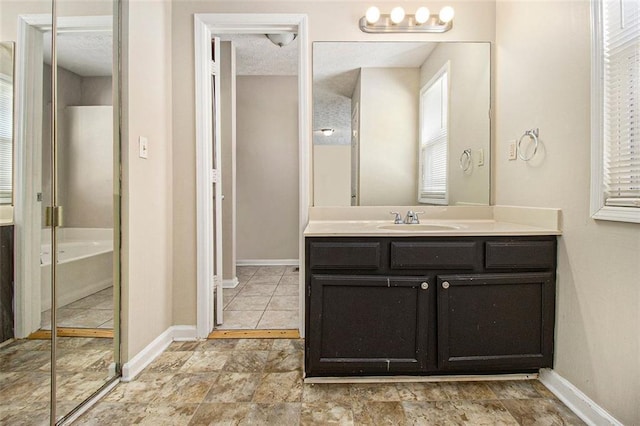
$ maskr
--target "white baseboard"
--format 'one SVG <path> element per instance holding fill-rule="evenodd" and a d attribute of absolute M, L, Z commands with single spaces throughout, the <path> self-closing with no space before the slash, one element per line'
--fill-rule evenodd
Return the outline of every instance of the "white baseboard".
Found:
<path fill-rule="evenodd" d="M 238 286 L 239 282 L 238 278 L 236 277 L 235 277 L 231 279 L 227 279 L 223 280 L 223 288 L 228 289 L 236 288 Z"/>
<path fill-rule="evenodd" d="M 299 266 L 299 259 L 244 259 L 240 260 L 237 260 L 236 263 L 239 266 Z"/>
<path fill-rule="evenodd" d="M 187 341 L 196 339 L 196 326 L 172 326 L 167 329 L 142 350 L 126 363 L 122 366 L 122 376 L 121 381 L 128 382 L 132 380 L 145 368 L 163 352 L 174 341 Z"/>
<path fill-rule="evenodd" d="M 539 375 L 539 380 L 571 410 L 577 415 L 586 423 L 592 426 L 609 425 L 622 426 L 622 424 L 570 382 L 551 369 L 541 369 Z"/>

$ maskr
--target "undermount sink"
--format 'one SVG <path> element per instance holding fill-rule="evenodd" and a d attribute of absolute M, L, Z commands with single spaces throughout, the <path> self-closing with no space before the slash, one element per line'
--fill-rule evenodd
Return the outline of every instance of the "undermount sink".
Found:
<path fill-rule="evenodd" d="M 433 231 L 437 231 L 454 230 L 460 228 L 453 225 L 429 224 L 390 224 L 388 225 L 382 225 L 378 226 L 378 229 L 407 232 Z"/>

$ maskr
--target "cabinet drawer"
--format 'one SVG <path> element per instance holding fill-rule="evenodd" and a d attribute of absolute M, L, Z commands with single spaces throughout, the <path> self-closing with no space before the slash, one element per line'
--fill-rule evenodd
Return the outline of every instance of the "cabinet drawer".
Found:
<path fill-rule="evenodd" d="M 391 242 L 391 269 L 473 269 L 479 256 L 477 243 L 472 241 L 466 242 L 432 242 Z"/>
<path fill-rule="evenodd" d="M 380 268 L 381 250 L 381 246 L 380 242 L 312 242 L 310 245 L 310 254 L 309 260 L 311 269 L 344 269 L 373 270 Z"/>
<path fill-rule="evenodd" d="M 490 241 L 486 243 L 486 256 L 485 265 L 487 269 L 506 269 L 519 268 L 548 269 L 555 268 L 556 260 L 556 245 L 555 241 Z"/>

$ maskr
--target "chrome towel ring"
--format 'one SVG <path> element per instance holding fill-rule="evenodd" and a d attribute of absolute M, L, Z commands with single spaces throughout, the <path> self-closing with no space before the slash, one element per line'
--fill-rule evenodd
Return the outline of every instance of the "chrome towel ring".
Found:
<path fill-rule="evenodd" d="M 471 149 L 465 149 L 462 153 L 459 159 L 459 163 L 460 167 L 464 172 L 468 171 L 471 167 L 472 166 L 472 162 Z"/>
<path fill-rule="evenodd" d="M 539 130 L 540 129 L 536 128 L 535 129 L 527 130 L 520 138 L 517 145 L 517 153 L 520 159 L 524 161 L 529 161 L 536 155 L 538 148 L 539 140 L 538 142 Z M 521 144 L 523 140 L 527 136 L 533 141 L 534 145 L 533 153 L 528 157 L 522 154 Z"/>

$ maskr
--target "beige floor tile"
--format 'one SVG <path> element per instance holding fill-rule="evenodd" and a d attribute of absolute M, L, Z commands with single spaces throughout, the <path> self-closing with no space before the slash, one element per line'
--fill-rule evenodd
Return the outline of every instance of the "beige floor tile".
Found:
<path fill-rule="evenodd" d="M 255 276 L 273 276 L 277 275 L 281 276 L 285 273 L 286 267 L 287 266 L 281 266 L 277 265 L 277 266 L 273 265 L 275 266 L 260 266 L 259 268 L 254 275 Z"/>
<path fill-rule="evenodd" d="M 236 297 L 243 296 L 272 296 L 277 286 L 276 284 L 258 284 L 248 283 L 241 290 Z"/>
<path fill-rule="evenodd" d="M 217 380 L 213 384 L 204 399 L 204 402 L 225 402 L 229 403 L 234 402 L 249 402 L 251 401 L 261 379 L 261 373 L 220 372 L 217 376 Z"/>
<path fill-rule="evenodd" d="M 300 402 L 302 395 L 302 376 L 301 372 L 280 372 L 276 373 L 264 373 L 262 377 L 259 385 L 253 397 L 254 402 L 262 403 L 283 402 Z"/>
<path fill-rule="evenodd" d="M 222 371 L 227 372 L 262 372 L 266 364 L 268 357 L 268 351 L 234 351 L 233 355 L 229 358 L 223 367 Z"/>
<path fill-rule="evenodd" d="M 237 341 L 236 350 L 243 351 L 250 351 L 254 350 L 259 351 L 268 351 L 272 350 L 274 343 L 274 339 L 238 339 Z"/>
<path fill-rule="evenodd" d="M 247 424 L 248 417 L 253 408 L 253 403 L 244 403 L 235 402 L 231 403 L 202 403 L 191 418 L 190 425 L 198 426 L 203 425 L 232 425 Z"/>
<path fill-rule="evenodd" d="M 225 310 L 230 311 L 250 311 L 265 310 L 272 296 L 251 296 L 237 295 L 230 304 L 225 307 Z"/>
<path fill-rule="evenodd" d="M 303 371 L 303 351 L 270 351 L 267 362 L 265 366 L 265 371 L 270 372 Z"/>
<path fill-rule="evenodd" d="M 274 291 L 274 296 L 298 296 L 299 292 L 299 286 L 297 285 L 287 285 L 279 284 L 276 288 L 275 293 Z"/>
<path fill-rule="evenodd" d="M 449 399 L 456 400 L 488 400 L 497 399 L 497 397 L 491 390 L 486 382 L 445 382 L 440 384 L 441 387 L 447 395 Z"/>
<path fill-rule="evenodd" d="M 264 311 L 224 311 L 224 322 L 218 329 L 255 329 Z"/>
<path fill-rule="evenodd" d="M 388 402 L 359 401 L 352 404 L 354 423 L 358 424 L 377 425 L 403 425 L 407 421 L 401 403 L 396 401 Z"/>
<path fill-rule="evenodd" d="M 344 404 L 329 402 L 303 402 L 301 406 L 301 412 L 300 425 L 318 425 L 337 424 L 347 426 L 354 425 L 353 412 L 350 404 Z"/>
<path fill-rule="evenodd" d="M 432 401 L 445 400 L 449 399 L 447 395 L 439 383 L 397 383 L 396 385 L 401 401 Z"/>
<path fill-rule="evenodd" d="M 297 329 L 299 326 L 297 311 L 265 311 L 257 326 L 258 329 Z"/>
<path fill-rule="evenodd" d="M 180 369 L 182 372 L 189 373 L 213 372 L 220 371 L 226 363 L 231 355 L 228 351 L 196 351 L 198 352 L 193 352 L 189 359 L 184 363 Z"/>
<path fill-rule="evenodd" d="M 346 405 L 350 405 L 352 401 L 351 392 L 350 393 L 351 386 L 350 384 L 336 383 L 337 384 L 329 383 L 322 383 L 320 384 L 304 384 L 303 393 L 303 401 L 308 403 L 323 402 L 328 402 Z"/>
<path fill-rule="evenodd" d="M 247 420 L 247 424 L 256 425 L 296 425 L 300 423 L 300 411 L 301 407 L 299 403 L 257 403 L 253 405 Z"/>
<path fill-rule="evenodd" d="M 582 425 L 586 424 L 557 399 L 514 399 L 512 400 L 501 400 L 502 403 L 520 425 Z"/>
<path fill-rule="evenodd" d="M 298 296 L 288 296 L 274 295 L 271 299 L 266 307 L 266 311 L 298 311 L 299 309 Z"/>
<path fill-rule="evenodd" d="M 217 379 L 219 375 L 210 373 L 203 374 L 183 373 L 177 373 L 170 378 L 158 391 L 152 402 L 159 404 L 179 404 L 198 403 L 202 402 Z"/>
<path fill-rule="evenodd" d="M 299 286 L 300 282 L 299 281 L 299 276 L 297 275 L 283 275 L 279 282 L 280 285 L 294 285 Z"/>

